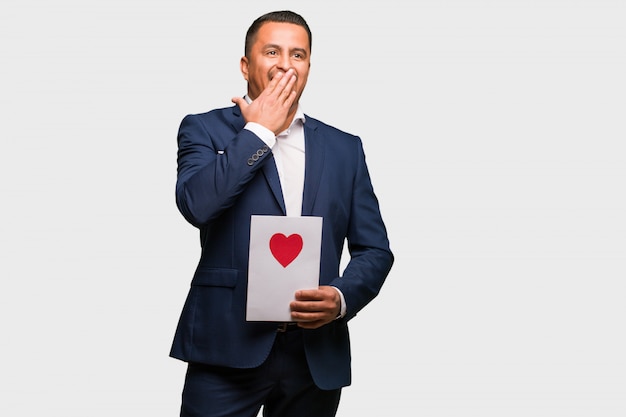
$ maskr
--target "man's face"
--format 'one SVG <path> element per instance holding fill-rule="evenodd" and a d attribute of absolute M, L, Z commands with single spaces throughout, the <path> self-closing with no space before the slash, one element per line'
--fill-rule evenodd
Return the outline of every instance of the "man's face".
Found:
<path fill-rule="evenodd" d="M 285 72 L 290 68 L 294 68 L 297 79 L 294 89 L 297 93 L 297 103 L 306 85 L 310 66 L 310 52 L 308 35 L 305 29 L 301 26 L 289 23 L 267 22 L 260 27 L 255 40 L 250 49 L 249 55 L 241 58 L 241 71 L 248 84 L 248 94 L 252 100 L 256 99 L 266 87 L 275 74 L 280 71 Z"/>

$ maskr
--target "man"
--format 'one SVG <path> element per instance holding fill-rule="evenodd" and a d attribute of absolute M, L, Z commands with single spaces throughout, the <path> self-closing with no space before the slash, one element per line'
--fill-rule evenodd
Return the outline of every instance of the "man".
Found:
<path fill-rule="evenodd" d="M 299 101 L 306 84 L 310 66 L 311 32 L 305 20 L 298 13 L 279 11 L 260 16 L 247 31 L 244 56 L 240 60 L 241 71 L 248 84 L 246 96 L 233 98 L 234 106 L 183 118 L 178 135 L 178 173 L 175 199 L 183 216 L 200 230 L 202 253 L 179 321 L 170 355 L 189 363 L 182 396 L 181 416 L 256 416 L 261 408 L 266 417 L 305 416 L 323 417 L 336 415 L 342 387 L 351 384 L 348 322 L 379 293 L 394 260 L 370 179 L 360 139 L 303 114 Z M 319 288 L 297 290 L 290 304 L 291 323 L 246 321 L 246 312 L 251 220 L 252 215 L 323 217 Z M 351 260 L 340 277 L 339 270 L 342 250 L 346 238 Z"/>

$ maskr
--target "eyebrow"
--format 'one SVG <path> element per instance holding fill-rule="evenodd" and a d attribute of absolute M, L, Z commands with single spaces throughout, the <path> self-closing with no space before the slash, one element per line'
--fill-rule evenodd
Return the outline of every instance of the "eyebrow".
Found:
<path fill-rule="evenodd" d="M 299 52 L 303 55 L 306 56 L 308 55 L 306 50 L 303 48 L 295 48 L 290 51 L 292 52 Z"/>

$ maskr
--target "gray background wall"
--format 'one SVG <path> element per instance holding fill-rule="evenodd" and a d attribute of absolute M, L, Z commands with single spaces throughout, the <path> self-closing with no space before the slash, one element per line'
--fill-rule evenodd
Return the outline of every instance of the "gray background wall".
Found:
<path fill-rule="evenodd" d="M 397 261 L 380 296 L 352 322 L 354 382 L 344 393 L 340 416 L 568 416 L 623 416 L 626 411 L 625 309 L 626 275 L 626 156 L 624 152 L 626 101 L 626 3 L 606 0 L 488 1 L 237 1 L 6 1 L 0 7 L 0 136 L 0 330 L 0 414 L 14 416 L 177 416 L 185 365 L 168 357 L 169 345 L 199 252 L 197 232 L 178 214 L 174 201 L 176 134 L 182 116 L 230 105 L 230 98 L 246 91 L 239 69 L 245 31 L 253 19 L 270 10 L 290 8 L 306 17 L 314 33 L 311 76 L 301 103 L 307 113 L 362 137 Z"/>

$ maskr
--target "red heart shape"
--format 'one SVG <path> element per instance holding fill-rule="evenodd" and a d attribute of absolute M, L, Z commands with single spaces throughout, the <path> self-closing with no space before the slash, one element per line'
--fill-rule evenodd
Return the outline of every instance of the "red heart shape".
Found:
<path fill-rule="evenodd" d="M 271 252 L 277 261 L 285 268 L 298 256 L 302 249 L 303 245 L 302 237 L 298 234 L 293 234 L 288 237 L 281 233 L 275 233 L 270 239 L 269 243 Z"/>

